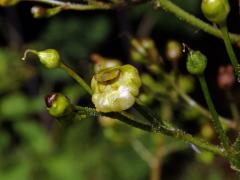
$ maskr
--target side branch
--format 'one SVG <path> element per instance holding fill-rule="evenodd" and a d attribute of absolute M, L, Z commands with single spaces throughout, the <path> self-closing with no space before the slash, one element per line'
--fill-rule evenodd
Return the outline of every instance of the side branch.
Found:
<path fill-rule="evenodd" d="M 173 3 L 169 0 L 156 0 L 156 4 L 165 10 L 173 14 L 180 19 L 206 32 L 216 37 L 224 39 L 223 38 L 221 31 L 219 29 L 215 28 L 214 27 L 189 13 L 184 10 Z M 232 42 L 232 43 L 236 43 L 240 41 L 240 35 L 234 34 L 230 34 L 230 38 Z"/>
<path fill-rule="evenodd" d="M 93 116 L 101 116 L 101 115 L 117 119 L 133 127 L 135 127 L 149 132 L 160 133 L 177 139 L 182 140 L 185 142 L 193 144 L 205 150 L 212 152 L 221 156 L 225 157 L 226 155 L 223 150 L 223 149 L 210 143 L 203 139 L 193 137 L 193 136 L 181 130 L 175 128 L 163 126 L 154 127 L 150 125 L 141 123 L 124 115 L 124 114 L 112 112 L 113 113 L 102 113 L 98 112 L 93 108 L 83 107 L 79 106 L 75 106 L 76 111 L 83 113 L 89 114 Z"/>

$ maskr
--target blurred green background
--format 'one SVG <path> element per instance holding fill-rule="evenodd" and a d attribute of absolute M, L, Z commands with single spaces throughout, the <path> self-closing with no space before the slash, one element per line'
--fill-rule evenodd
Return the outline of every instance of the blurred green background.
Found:
<path fill-rule="evenodd" d="M 30 12 L 31 7 L 37 3 L 23 2 L 14 7 L 0 9 L 0 127 L 0 180 L 29 180 L 33 179 L 66 180 L 143 180 L 147 179 L 178 180 L 232 180 L 237 179 L 235 174 L 223 159 L 203 151 L 199 152 L 191 145 L 183 143 L 171 138 L 147 133 L 130 127 L 112 120 L 102 120 L 82 117 L 71 123 L 59 121 L 49 116 L 44 105 L 44 96 L 51 92 L 62 92 L 70 98 L 72 102 L 85 106 L 92 106 L 90 98 L 77 83 L 60 70 L 48 70 L 41 66 L 35 56 L 29 56 L 27 62 L 20 61 L 24 50 L 30 48 L 41 50 L 49 48 L 54 48 L 58 50 L 64 62 L 73 68 L 90 83 L 93 73 L 93 64 L 90 59 L 91 53 L 98 53 L 105 57 L 118 58 L 124 63 L 130 63 L 138 66 L 142 74 L 146 73 L 146 69 L 130 60 L 130 48 L 128 36 L 149 37 L 154 40 L 160 53 L 164 58 L 164 51 L 166 43 L 169 39 L 174 39 L 187 44 L 194 49 L 199 49 L 211 59 L 207 71 L 207 77 L 218 110 L 225 116 L 230 116 L 227 104 L 222 92 L 216 87 L 216 73 L 219 65 L 226 64 L 227 56 L 221 41 L 183 22 L 162 10 L 154 9 L 151 3 L 109 11 L 101 11 L 81 12 L 67 11 L 47 19 L 34 19 Z M 202 117 L 190 109 L 184 108 L 178 104 L 173 106 L 169 101 L 160 102 L 152 100 L 149 106 L 163 117 L 171 117 L 176 125 L 195 135 L 201 135 L 202 129 Z M 188 11 L 203 19 L 200 9 L 200 1 L 186 0 L 175 0 L 175 2 Z M 240 26 L 237 5 L 237 1 L 232 3 L 233 11 L 230 16 L 229 27 L 231 31 L 239 32 Z M 197 83 L 190 90 L 192 96 L 204 105 L 204 101 Z M 186 74 L 185 65 L 185 56 L 183 56 L 179 65 L 182 73 Z M 167 87 L 159 82 L 158 86 L 168 93 Z M 234 87 L 234 92 L 238 92 L 240 87 Z M 216 143 L 216 138 L 213 134 L 212 141 Z M 236 99 L 239 99 L 240 95 L 236 93 Z M 153 77 L 153 82 L 157 79 Z"/>

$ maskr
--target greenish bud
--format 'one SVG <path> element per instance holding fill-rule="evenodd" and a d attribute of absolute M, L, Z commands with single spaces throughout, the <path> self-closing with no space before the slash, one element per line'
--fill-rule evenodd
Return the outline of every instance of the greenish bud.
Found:
<path fill-rule="evenodd" d="M 166 49 L 165 51 L 167 59 L 173 62 L 178 60 L 182 55 L 182 48 L 181 44 L 177 41 L 173 40 L 171 40 L 167 42 Z"/>
<path fill-rule="evenodd" d="M 131 65 L 118 66 L 120 67 L 109 68 L 101 71 L 95 74 L 91 82 L 91 85 L 93 92 L 92 100 L 97 110 L 101 112 L 119 112 L 130 108 L 135 102 L 136 97 L 139 93 L 139 91 L 141 84 L 141 80 L 137 69 Z"/>
<path fill-rule="evenodd" d="M 47 68 L 51 69 L 58 68 L 60 65 L 60 58 L 59 54 L 56 50 L 52 49 L 45 49 L 47 50 L 40 51 L 37 53 L 41 63 L 45 65 Z"/>
<path fill-rule="evenodd" d="M 45 103 L 47 107 L 47 109 L 50 115 L 54 117 L 61 117 L 66 115 L 72 112 L 72 106 L 70 101 L 67 97 L 62 94 L 58 93 L 54 93 L 47 95 L 45 98 Z"/>
<path fill-rule="evenodd" d="M 203 13 L 206 18 L 210 21 L 214 23 L 221 24 L 225 23 L 227 19 L 227 17 L 230 11 L 230 6 L 228 0 L 202 0 L 201 7 Z"/>
<path fill-rule="evenodd" d="M 20 0 L 0 0 L 0 6 L 4 6 L 3 7 L 16 5 Z"/>
<path fill-rule="evenodd" d="M 199 51 L 195 51 L 191 50 L 188 55 L 187 58 L 187 69 L 189 72 L 190 73 L 195 75 L 199 75 L 203 74 L 206 68 L 207 64 L 207 57 Z"/>
<path fill-rule="evenodd" d="M 54 49 L 47 49 L 42 51 L 38 51 L 29 49 L 25 51 L 24 56 L 22 59 L 23 60 L 25 60 L 27 55 L 27 53 L 32 53 L 38 56 L 41 63 L 46 67 L 50 69 L 58 68 L 60 66 L 61 62 L 59 53 Z"/>
<path fill-rule="evenodd" d="M 157 64 L 162 63 L 162 59 L 160 57 L 158 53 L 158 51 L 153 40 L 149 38 L 142 38 L 140 39 L 132 38 L 130 42 L 131 46 L 131 48 L 130 55 L 132 60 L 138 63 L 143 64 L 147 64 L 152 63 Z"/>

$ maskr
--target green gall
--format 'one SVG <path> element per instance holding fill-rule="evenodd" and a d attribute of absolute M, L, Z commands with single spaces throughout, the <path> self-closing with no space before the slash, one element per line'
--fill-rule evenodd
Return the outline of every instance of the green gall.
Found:
<path fill-rule="evenodd" d="M 0 0 L 0 6 L 6 7 L 7 6 L 11 6 L 15 5 L 19 2 L 21 1 L 19 0 Z"/>
<path fill-rule="evenodd" d="M 189 72 L 190 73 L 195 75 L 199 75 L 203 74 L 206 68 L 207 64 L 207 60 L 206 56 L 199 51 L 193 51 L 191 50 L 188 55 L 187 58 L 187 69 Z"/>
<path fill-rule="evenodd" d="M 91 85 L 93 92 L 92 100 L 97 110 L 101 112 L 119 112 L 130 108 L 135 102 L 136 97 L 139 93 L 139 91 L 141 84 L 141 80 L 137 69 L 131 65 L 118 66 L 120 67 L 109 68 L 101 71 L 94 75 L 91 82 Z"/>
<path fill-rule="evenodd" d="M 45 97 L 45 103 L 47 107 L 47 109 L 50 115 L 54 117 L 60 117 L 64 116 L 68 114 L 72 111 L 72 106 L 69 99 L 65 96 L 63 94 L 57 93 L 53 93 L 48 95 Z"/>
<path fill-rule="evenodd" d="M 226 22 L 228 14 L 229 14 L 230 10 L 230 6 L 228 2 L 228 0 L 202 0 L 201 7 L 201 9 L 204 15 L 207 19 L 213 23 L 222 24 Z"/>
<path fill-rule="evenodd" d="M 182 55 L 182 47 L 180 43 L 179 42 L 174 40 L 171 40 L 167 42 L 165 51 L 167 59 L 173 62 L 177 61 Z"/>

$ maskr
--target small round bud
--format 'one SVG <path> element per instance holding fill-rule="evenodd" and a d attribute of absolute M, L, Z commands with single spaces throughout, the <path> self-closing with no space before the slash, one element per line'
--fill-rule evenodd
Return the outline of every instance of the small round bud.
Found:
<path fill-rule="evenodd" d="M 47 68 L 51 69 L 58 68 L 60 66 L 61 62 L 59 53 L 54 49 L 47 49 L 42 51 L 38 51 L 30 49 L 29 49 L 25 51 L 24 56 L 22 59 L 23 60 L 25 60 L 28 53 L 32 53 L 38 56 L 41 63 L 47 67 Z"/>
<path fill-rule="evenodd" d="M 47 109 L 50 115 L 54 117 L 60 117 L 64 116 L 68 114 L 72 111 L 72 106 L 69 99 L 65 96 L 63 94 L 57 93 L 53 93 L 48 95 L 45 97 L 45 103 L 47 107 Z"/>
<path fill-rule="evenodd" d="M 201 7 L 203 13 L 206 18 L 210 21 L 214 23 L 221 24 L 225 23 L 225 22 L 230 11 L 230 7 L 228 1 L 229 0 L 202 0 Z"/>
<path fill-rule="evenodd" d="M 0 6 L 4 6 L 3 7 L 16 5 L 20 0 L 0 0 Z"/>
<path fill-rule="evenodd" d="M 201 131 L 200 132 L 203 137 L 207 139 L 212 139 L 214 137 L 214 133 L 213 128 L 208 124 L 206 124 L 201 127 Z"/>
<path fill-rule="evenodd" d="M 139 91 L 141 84 L 141 80 L 137 69 L 131 65 L 118 66 L 120 67 L 109 68 L 101 71 L 95 74 L 91 82 L 91 85 L 93 92 L 92 100 L 97 110 L 101 112 L 119 112 L 127 109 L 131 107 L 135 102 L 136 97 L 139 93 Z"/>
<path fill-rule="evenodd" d="M 52 49 L 47 49 L 43 51 L 40 51 L 37 53 L 41 63 L 45 65 L 46 67 L 50 69 L 57 68 L 59 67 L 60 63 L 60 58 L 59 54 L 56 50 Z"/>
<path fill-rule="evenodd" d="M 167 42 L 166 49 L 166 56 L 169 60 L 173 62 L 178 60 L 182 55 L 182 47 L 180 43 L 179 42 L 174 40 L 171 40 Z"/>
<path fill-rule="evenodd" d="M 195 51 L 191 50 L 188 55 L 187 58 L 187 69 L 189 72 L 190 73 L 195 75 L 199 75 L 203 74 L 206 68 L 207 64 L 207 57 L 199 51 Z"/>
<path fill-rule="evenodd" d="M 231 88 L 233 85 L 235 81 L 234 70 L 232 66 L 230 65 L 229 65 L 225 67 L 223 66 L 221 66 L 218 71 L 217 81 L 218 83 L 219 88 L 224 89 L 222 90 L 227 90 Z"/>

